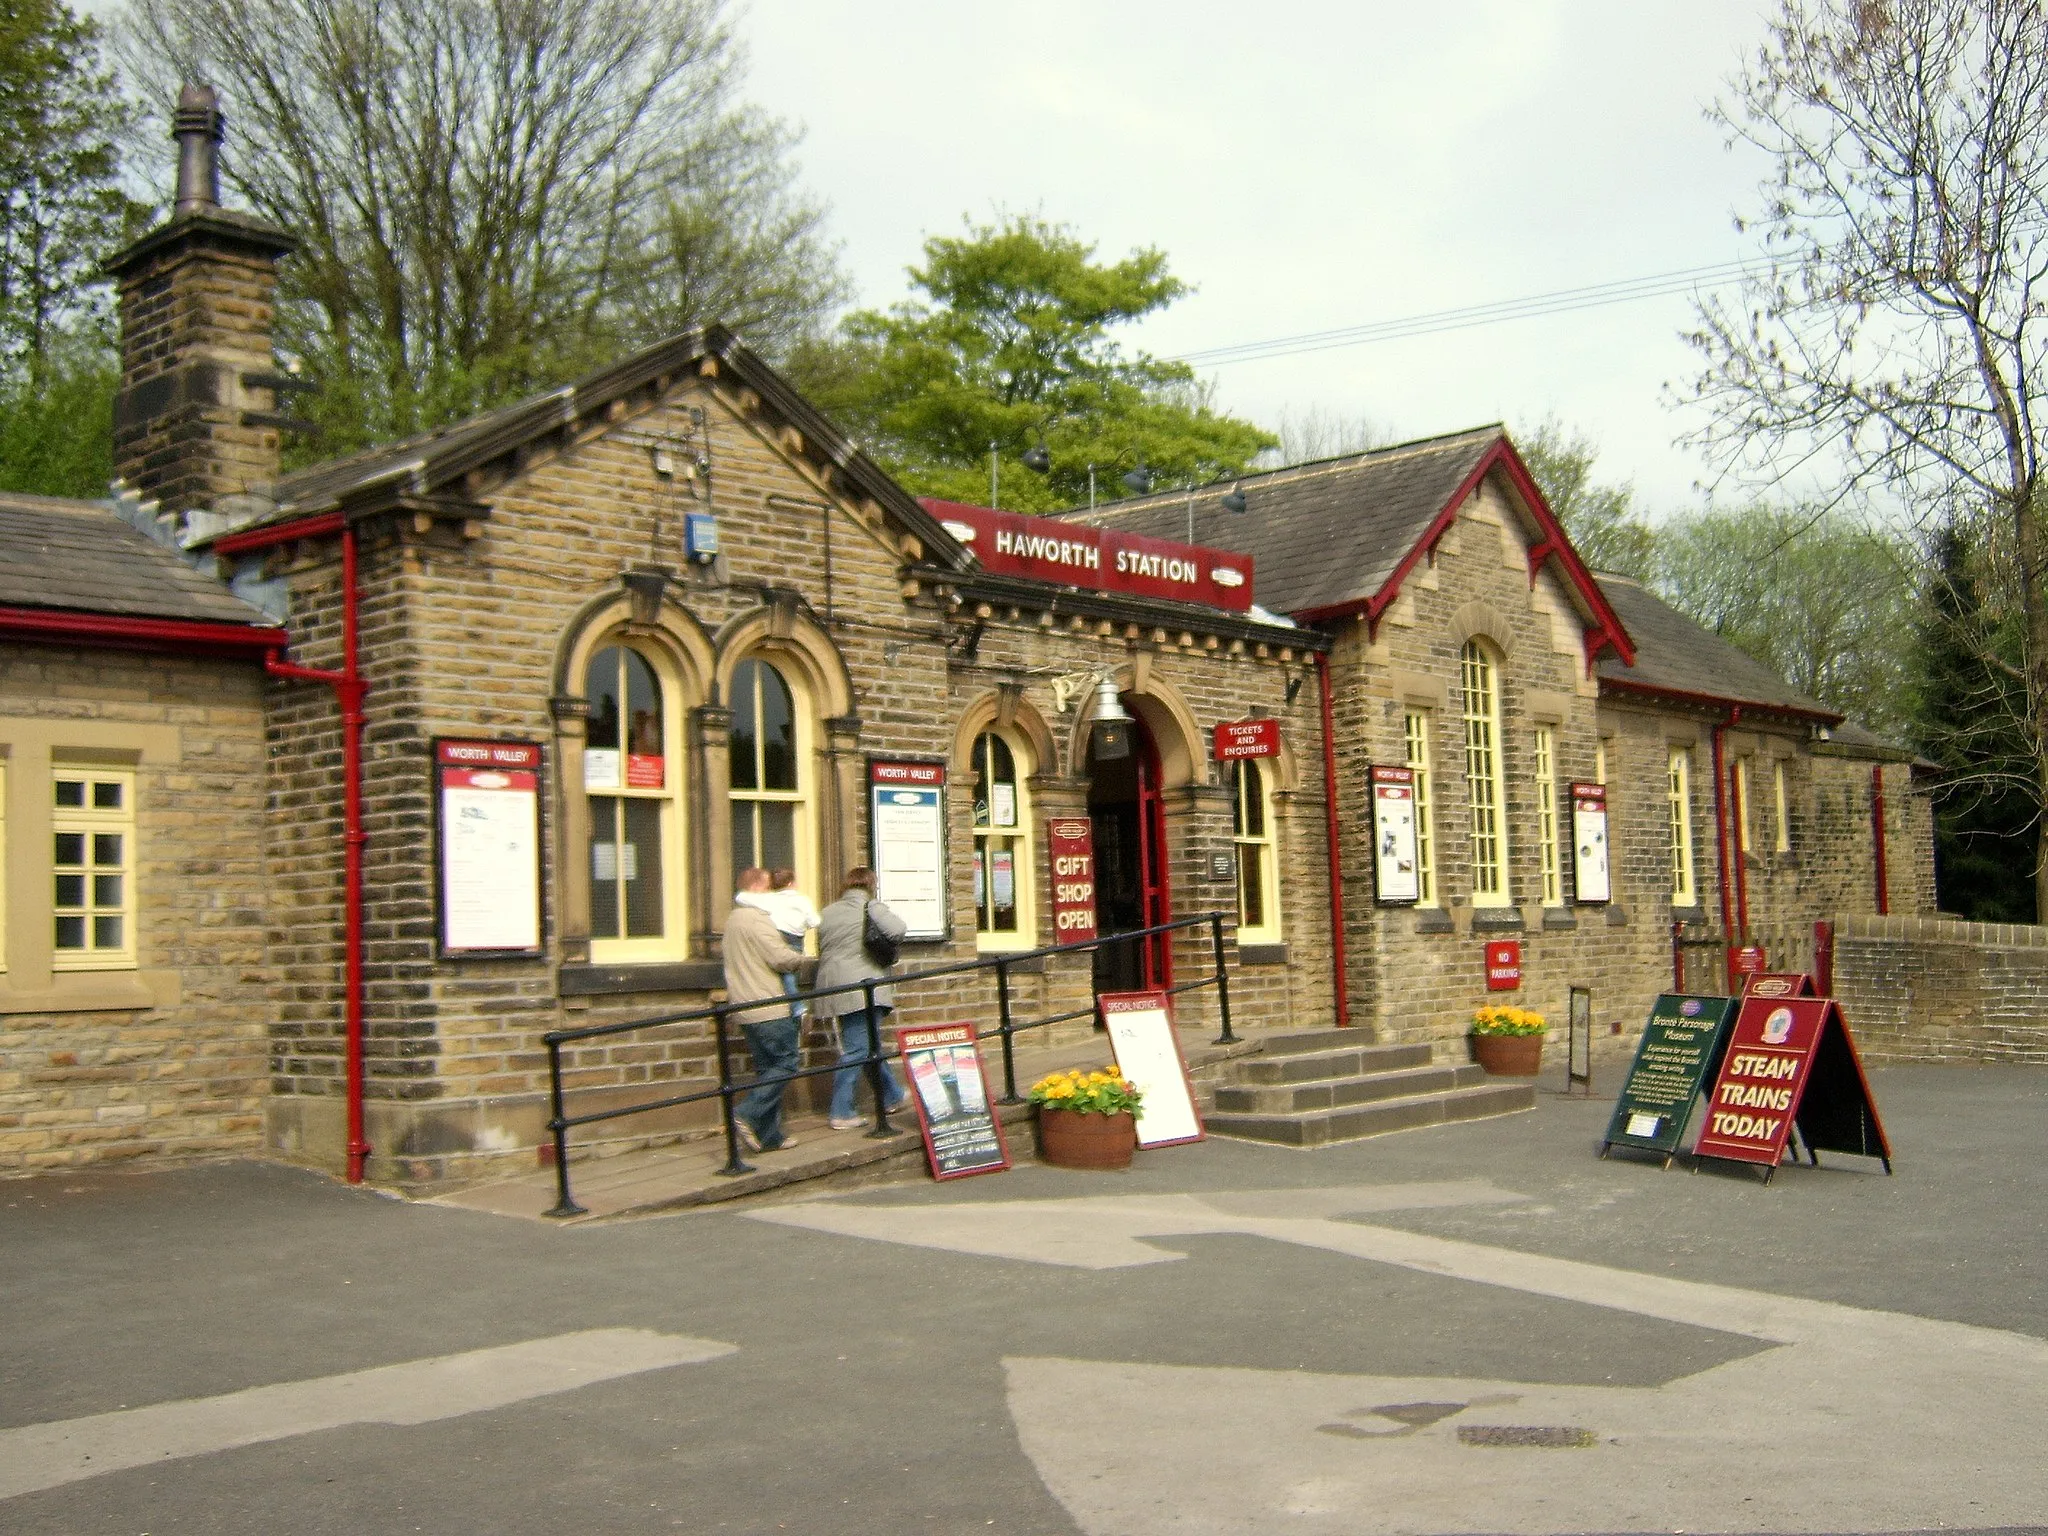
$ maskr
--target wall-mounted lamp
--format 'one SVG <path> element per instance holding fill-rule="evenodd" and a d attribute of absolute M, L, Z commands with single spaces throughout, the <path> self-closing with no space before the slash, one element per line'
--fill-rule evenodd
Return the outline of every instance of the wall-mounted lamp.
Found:
<path fill-rule="evenodd" d="M 1095 718 L 1092 728 L 1092 755 L 1096 760 L 1113 761 L 1129 757 L 1132 749 L 1132 724 L 1130 716 L 1122 704 L 1118 688 L 1113 678 L 1104 675 L 1097 689 Z"/>
<path fill-rule="evenodd" d="M 1153 486 L 1154 476 L 1142 456 L 1136 466 L 1121 477 L 1121 482 L 1130 493 L 1137 496 L 1148 494 Z"/>
<path fill-rule="evenodd" d="M 1231 514 L 1242 515 L 1246 513 L 1248 506 L 1247 498 L 1243 492 L 1240 484 L 1234 484 L 1232 490 L 1221 497 L 1221 506 Z"/>
<path fill-rule="evenodd" d="M 1042 442 L 1024 451 L 1021 461 L 1025 468 L 1043 476 L 1049 473 L 1053 461 L 1046 445 Z"/>
<path fill-rule="evenodd" d="M 1302 688 L 1304 679 L 1298 675 L 1289 679 L 1285 691 L 1285 704 L 1291 705 Z"/>

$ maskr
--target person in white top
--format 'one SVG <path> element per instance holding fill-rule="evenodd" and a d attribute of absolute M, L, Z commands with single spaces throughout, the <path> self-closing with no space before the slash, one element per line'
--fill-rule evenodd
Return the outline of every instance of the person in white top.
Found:
<path fill-rule="evenodd" d="M 807 933 L 820 925 L 821 915 L 811 900 L 795 887 L 796 875 L 792 869 L 783 868 L 770 871 L 770 888 L 765 891 L 741 891 L 735 896 L 738 903 L 756 908 L 767 914 L 789 947 L 798 950 L 803 949 Z M 795 973 L 784 973 L 785 994 L 794 994 L 800 987 Z M 807 1005 L 792 1002 L 789 1009 L 792 1020 L 801 1024 Z"/>

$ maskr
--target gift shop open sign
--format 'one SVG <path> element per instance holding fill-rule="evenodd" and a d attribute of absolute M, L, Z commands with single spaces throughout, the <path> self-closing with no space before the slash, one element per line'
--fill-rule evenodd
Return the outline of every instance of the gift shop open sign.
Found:
<path fill-rule="evenodd" d="M 1782 1159 L 1795 1127 L 1815 1166 L 1822 1149 L 1878 1158 L 1891 1173 L 1891 1149 L 1840 1005 L 1832 998 L 1751 996 L 1744 999 L 1706 1107 L 1703 1127 L 1693 1149 L 1694 1155 L 1764 1166 L 1767 1183 Z"/>

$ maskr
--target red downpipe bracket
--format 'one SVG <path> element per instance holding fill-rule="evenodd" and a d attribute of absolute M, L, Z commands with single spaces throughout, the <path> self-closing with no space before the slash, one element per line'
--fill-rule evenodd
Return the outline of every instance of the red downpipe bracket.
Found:
<path fill-rule="evenodd" d="M 265 660 L 269 674 L 294 681 L 324 684 L 334 688 L 341 713 L 344 781 L 345 1085 L 347 1104 L 346 1178 L 349 1184 L 361 1184 L 370 1145 L 366 1140 L 364 1106 L 363 850 L 367 840 L 363 815 L 362 772 L 363 700 L 367 689 L 360 675 L 357 548 L 355 529 L 342 526 L 343 666 L 340 670 L 306 667 L 284 661 L 273 651 Z M 295 524 L 261 532 L 276 535 L 262 543 L 278 543 L 304 535 Z M 264 547 L 245 535 L 237 550 Z"/>
<path fill-rule="evenodd" d="M 1882 764 L 1874 764 L 1871 771 L 1872 785 L 1875 890 L 1877 914 L 1883 916 L 1889 913 L 1887 844 L 1885 825 L 1885 808 Z"/>
<path fill-rule="evenodd" d="M 1326 654 L 1317 653 L 1316 660 L 1319 687 L 1326 810 L 1326 831 L 1333 956 L 1333 987 L 1337 1028 L 1349 1027 L 1349 1017 L 1344 907 L 1341 880 L 1337 784 L 1331 687 Z"/>

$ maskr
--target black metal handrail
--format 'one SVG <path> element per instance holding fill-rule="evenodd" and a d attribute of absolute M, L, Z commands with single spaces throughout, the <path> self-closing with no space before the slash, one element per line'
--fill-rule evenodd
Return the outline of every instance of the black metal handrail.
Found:
<path fill-rule="evenodd" d="M 551 1134 L 559 1200 L 546 1214 L 561 1218 L 585 1213 L 571 1198 L 567 1134 L 573 1128 L 719 1098 L 728 1160 L 718 1173 L 734 1176 L 753 1171 L 741 1156 L 733 1101 L 754 1083 L 733 1080 L 733 1042 L 727 1026 L 731 1014 L 860 992 L 868 1034 L 865 1073 L 876 1104 L 871 1138 L 894 1136 L 881 1084 L 884 1063 L 900 1053 L 883 1051 L 875 1007 L 875 992 L 940 977 L 994 972 L 998 1021 L 994 1030 L 976 1030 L 976 1040 L 1000 1036 L 1004 1085 L 1003 1104 L 1021 1103 L 1015 1080 L 1014 1036 L 1097 1013 L 1092 979 L 1089 1006 L 1019 1023 L 1012 1016 L 1010 975 L 1013 968 L 1050 957 L 1095 951 L 1112 945 L 1135 944 L 1183 930 L 1208 926 L 1213 966 L 1210 976 L 1155 990 L 1177 995 L 1211 987 L 1216 989 L 1221 1028 L 1216 1044 L 1233 1043 L 1222 911 L 1214 912 L 1139 929 L 1025 951 L 992 955 L 876 977 L 832 987 L 804 989 L 767 998 L 735 1000 L 638 1019 L 547 1032 L 542 1038 L 549 1058 Z M 712 1021 L 719 1079 L 715 1086 L 575 1115 L 565 1113 L 562 1052 L 565 1045 L 704 1020 Z M 778 1081 L 795 1081 L 839 1071 L 837 1062 L 797 1069 Z"/>

